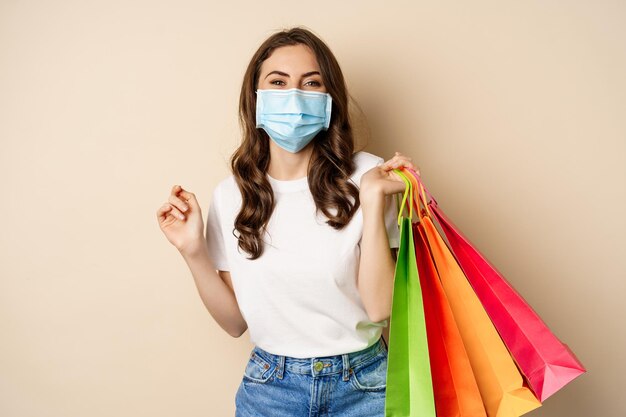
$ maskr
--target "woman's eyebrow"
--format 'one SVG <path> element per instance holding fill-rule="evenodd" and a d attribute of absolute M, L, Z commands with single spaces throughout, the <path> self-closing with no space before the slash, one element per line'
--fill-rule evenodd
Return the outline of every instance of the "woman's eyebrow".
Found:
<path fill-rule="evenodd" d="M 265 78 L 266 78 L 273 74 L 277 74 L 283 76 L 290 77 L 289 74 L 279 71 L 275 70 L 267 74 Z"/>
<path fill-rule="evenodd" d="M 282 75 L 280 76 L 290 77 L 290 75 L 284 72 L 276 70 L 274 70 L 267 74 L 265 78 L 273 74 Z M 310 71 L 308 72 L 303 74 L 302 76 L 305 77 L 313 75 L 320 75 L 320 72 L 318 71 Z"/>

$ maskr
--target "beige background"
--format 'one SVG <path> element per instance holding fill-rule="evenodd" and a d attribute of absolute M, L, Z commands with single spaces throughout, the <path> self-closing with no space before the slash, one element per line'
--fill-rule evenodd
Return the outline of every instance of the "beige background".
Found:
<path fill-rule="evenodd" d="M 218 327 L 202 305 L 186 265 L 158 228 L 155 213 L 177 182 L 198 195 L 205 217 L 212 188 L 228 174 L 226 160 L 238 143 L 237 102 L 242 74 L 255 48 L 276 29 L 301 23 L 318 33 L 336 53 L 353 94 L 370 122 L 371 136 L 359 139 L 367 150 L 389 159 L 396 149 L 412 157 L 442 208 L 519 290 L 558 335 L 576 352 L 590 371 L 551 398 L 531 416 L 614 417 L 626 415 L 624 396 L 624 348 L 626 157 L 626 7 L 624 1 L 548 1 L 318 2 L 96 1 L 1 1 L 0 8 L 0 185 L 2 189 L 0 248 L 0 415 L 8 417 L 130 416 L 230 416 L 234 410 L 234 398 L 251 345 L 247 334 L 234 340 Z"/>

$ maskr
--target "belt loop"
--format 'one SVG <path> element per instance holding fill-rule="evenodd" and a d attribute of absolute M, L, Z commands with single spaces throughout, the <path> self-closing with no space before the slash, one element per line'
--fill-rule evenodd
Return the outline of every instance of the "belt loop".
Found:
<path fill-rule="evenodd" d="M 277 368 L 278 366 L 277 372 L 277 376 L 279 379 L 283 379 L 285 362 L 285 356 L 283 355 L 279 355 L 278 357 L 278 361 Z"/>
<path fill-rule="evenodd" d="M 349 354 L 342 354 L 343 372 L 343 380 L 348 382 L 349 378 L 350 366 L 349 358 Z"/>

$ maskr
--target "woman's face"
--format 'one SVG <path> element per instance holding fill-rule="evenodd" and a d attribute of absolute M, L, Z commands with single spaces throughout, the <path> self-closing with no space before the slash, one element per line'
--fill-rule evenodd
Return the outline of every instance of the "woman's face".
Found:
<path fill-rule="evenodd" d="M 270 56 L 262 63 L 257 88 L 260 89 L 284 89 L 297 88 L 310 91 L 327 92 L 321 76 L 319 67 L 314 53 L 308 46 L 301 44 L 280 47 L 274 50 Z"/>

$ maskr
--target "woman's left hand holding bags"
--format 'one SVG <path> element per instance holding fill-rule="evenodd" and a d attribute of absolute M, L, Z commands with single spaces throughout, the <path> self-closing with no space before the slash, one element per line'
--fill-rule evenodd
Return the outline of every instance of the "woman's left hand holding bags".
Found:
<path fill-rule="evenodd" d="M 413 159 L 398 152 L 396 152 L 394 157 L 375 167 L 366 172 L 361 178 L 360 191 L 360 196 L 379 195 L 382 193 L 383 196 L 404 192 L 406 185 L 402 178 L 392 170 L 397 169 L 402 169 L 402 167 L 408 167 L 414 170 L 420 176 L 420 171 L 411 161 Z"/>

